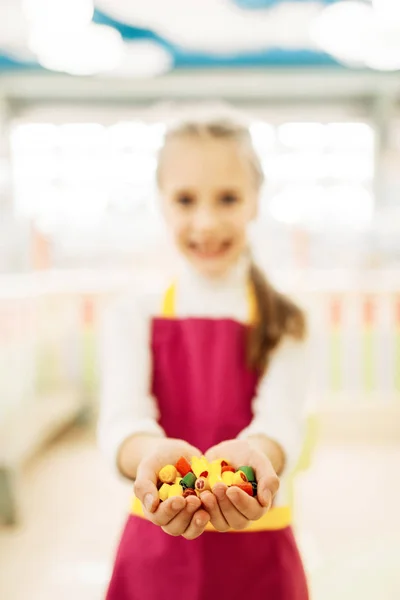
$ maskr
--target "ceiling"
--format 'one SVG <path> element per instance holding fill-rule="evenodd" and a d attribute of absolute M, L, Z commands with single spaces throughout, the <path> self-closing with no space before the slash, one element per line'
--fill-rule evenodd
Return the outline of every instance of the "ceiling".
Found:
<path fill-rule="evenodd" d="M 173 71 L 223 69 L 285 69 L 323 68 L 332 71 L 358 70 L 383 71 L 400 71 L 400 0 L 20 0 L 0 0 L 0 72 L 43 70 L 67 73 L 71 75 L 103 75 L 122 78 L 149 77 Z"/>
<path fill-rule="evenodd" d="M 190 0 L 144 0 L 97 0 L 92 20 L 96 24 L 111 26 L 121 34 L 127 52 L 133 56 L 138 48 L 146 50 L 146 61 L 152 52 L 153 62 L 162 62 L 164 70 L 178 69 L 276 67 L 322 67 L 339 68 L 339 64 L 329 55 L 321 51 L 311 39 L 309 33 L 310 24 L 326 6 L 334 3 L 338 0 Z M 29 24 L 23 11 L 23 0 L 1 0 L 0 5 L 0 71 L 8 71 L 42 69 L 34 53 L 29 50 L 28 40 Z M 44 5 L 47 0 L 27 0 L 31 5 L 35 1 Z M 125 61 L 128 75 L 132 58 Z M 52 0 L 54 4 L 61 4 L 64 0 Z"/>

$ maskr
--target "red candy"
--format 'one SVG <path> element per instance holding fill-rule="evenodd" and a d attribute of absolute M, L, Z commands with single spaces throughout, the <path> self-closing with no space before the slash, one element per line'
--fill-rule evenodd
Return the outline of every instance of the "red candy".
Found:
<path fill-rule="evenodd" d="M 183 497 L 185 498 L 189 496 L 197 496 L 195 490 L 188 488 L 186 489 L 185 489 L 183 493 Z"/>
<path fill-rule="evenodd" d="M 234 486 L 239 488 L 249 495 L 252 496 L 253 496 L 253 486 L 248 482 Z"/>
<path fill-rule="evenodd" d="M 226 465 L 222 466 L 221 473 L 227 472 L 227 471 L 235 473 L 235 468 L 229 465 L 225 464 Z"/>
<path fill-rule="evenodd" d="M 224 460 L 222 460 L 221 463 L 221 467 L 224 467 L 229 466 L 228 463 Z"/>
<path fill-rule="evenodd" d="M 177 462 L 175 466 L 178 471 L 181 475 L 183 477 L 192 471 L 191 465 L 185 457 L 181 457 Z"/>
<path fill-rule="evenodd" d="M 209 474 L 208 471 L 205 471 L 201 473 L 200 476 L 200 477 L 204 477 L 207 478 Z"/>

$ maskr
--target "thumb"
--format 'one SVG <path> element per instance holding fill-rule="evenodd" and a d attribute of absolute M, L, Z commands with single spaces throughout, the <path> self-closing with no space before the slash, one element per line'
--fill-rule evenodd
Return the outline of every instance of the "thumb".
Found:
<path fill-rule="evenodd" d="M 261 505 L 269 509 L 271 507 L 273 498 L 275 495 L 279 487 L 279 478 L 275 475 L 264 475 L 258 482 L 258 487 L 257 496 L 259 501 Z"/>
<path fill-rule="evenodd" d="M 134 486 L 135 495 L 140 501 L 148 512 L 153 512 L 157 509 L 159 502 L 158 491 L 156 485 L 154 472 L 150 468 L 138 466 L 137 477 Z"/>

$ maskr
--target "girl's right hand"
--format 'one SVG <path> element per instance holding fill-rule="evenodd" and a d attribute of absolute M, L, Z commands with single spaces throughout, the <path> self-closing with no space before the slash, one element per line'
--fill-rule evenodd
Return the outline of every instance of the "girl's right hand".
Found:
<path fill-rule="evenodd" d="M 198 497 L 190 496 L 188 498 L 178 497 L 171 498 L 161 503 L 158 496 L 157 483 L 158 472 L 167 464 L 175 464 L 182 455 L 190 461 L 193 456 L 201 456 L 201 451 L 182 440 L 172 439 L 164 439 L 157 443 L 153 451 L 141 461 L 138 467 L 134 489 L 136 497 L 140 500 L 143 506 L 145 517 L 153 523 L 159 526 L 168 534 L 174 536 L 182 536 L 189 540 L 199 537 L 203 532 L 210 519 L 208 512 L 201 508 L 201 502 Z"/>

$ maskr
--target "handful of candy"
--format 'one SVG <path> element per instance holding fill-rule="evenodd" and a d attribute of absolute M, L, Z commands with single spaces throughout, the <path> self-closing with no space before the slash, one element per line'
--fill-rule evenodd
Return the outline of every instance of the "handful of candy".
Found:
<path fill-rule="evenodd" d="M 207 490 L 212 490 L 213 486 L 219 482 L 224 483 L 227 487 L 236 486 L 251 496 L 257 496 L 257 484 L 253 468 L 249 466 L 242 466 L 236 469 L 223 459 L 214 460 L 210 464 L 205 457 L 192 457 L 191 464 L 186 458 L 181 457 L 175 465 L 167 465 L 160 470 L 158 474 L 158 489 L 160 501 L 164 501 L 171 497 L 182 496 L 186 498 L 191 495 L 198 495 Z"/>

